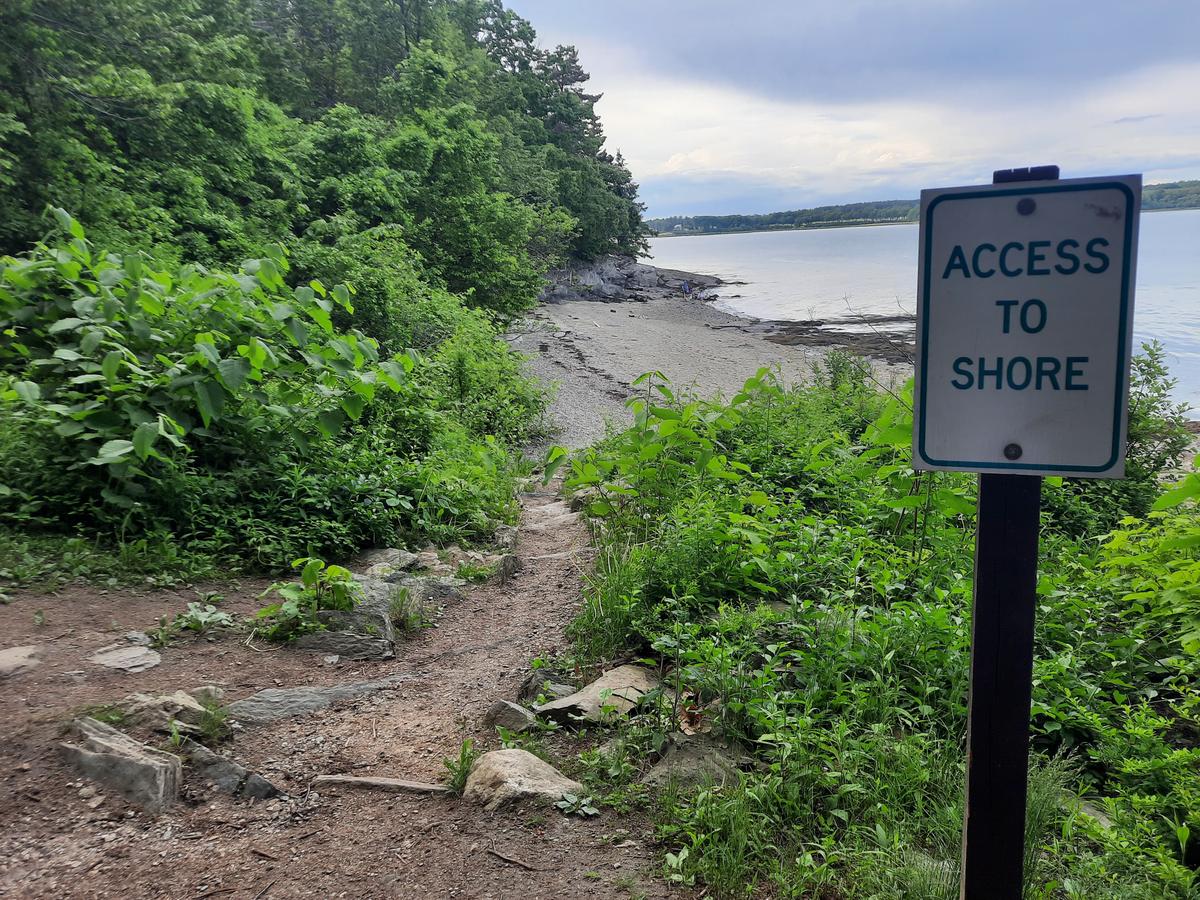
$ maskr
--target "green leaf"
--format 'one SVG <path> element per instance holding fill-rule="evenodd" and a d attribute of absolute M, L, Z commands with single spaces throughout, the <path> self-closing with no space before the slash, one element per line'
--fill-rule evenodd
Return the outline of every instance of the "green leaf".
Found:
<path fill-rule="evenodd" d="M 135 430 L 132 443 L 135 451 L 140 459 L 146 460 L 155 442 L 159 436 L 159 427 L 157 422 L 140 424 Z"/>
<path fill-rule="evenodd" d="M 1189 475 L 1159 497 L 1151 508 L 1155 511 L 1170 509 L 1176 507 L 1200 494 L 1200 474 L 1193 473 Z"/>
<path fill-rule="evenodd" d="M 14 388 L 21 399 L 28 403 L 35 403 L 41 399 L 41 390 L 38 384 L 28 381 L 19 381 L 14 384 Z"/>
<path fill-rule="evenodd" d="M 84 323 L 83 319 L 71 317 L 60 319 L 52 324 L 46 329 L 47 333 L 57 333 L 63 331 L 75 329 Z"/>
<path fill-rule="evenodd" d="M 124 457 L 134 451 L 134 445 L 130 440 L 116 439 L 107 442 L 100 448 L 96 456 L 88 462 L 93 465 L 102 465 L 122 461 Z"/>
<path fill-rule="evenodd" d="M 345 394 L 341 399 L 341 407 L 351 418 L 355 420 L 359 419 L 365 406 L 365 402 L 364 398 L 356 394 Z"/>
<path fill-rule="evenodd" d="M 120 366 L 124 357 L 122 352 L 114 350 L 106 354 L 101 364 L 101 370 L 104 376 L 109 382 L 113 382 L 116 378 Z"/>
<path fill-rule="evenodd" d="M 236 392 L 245 382 L 250 373 L 250 364 L 245 358 L 230 358 L 219 361 L 218 372 L 227 389 L 231 392 Z"/>
<path fill-rule="evenodd" d="M 205 427 L 209 426 L 213 420 L 218 419 L 225 403 L 225 393 L 220 386 L 213 382 L 207 381 L 197 381 L 194 386 L 194 390 L 197 400 L 197 406 Z"/>
<path fill-rule="evenodd" d="M 321 413 L 318 417 L 318 426 L 324 436 L 328 438 L 336 434 L 341 428 L 345 420 L 345 415 L 339 410 L 328 410 Z"/>

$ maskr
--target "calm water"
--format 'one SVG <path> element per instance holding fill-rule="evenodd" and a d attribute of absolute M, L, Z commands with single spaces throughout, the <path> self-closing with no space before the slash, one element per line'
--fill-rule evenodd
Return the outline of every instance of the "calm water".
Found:
<path fill-rule="evenodd" d="M 846 320 L 842 328 L 854 330 L 854 316 L 914 314 L 918 233 L 916 224 L 906 225 L 657 238 L 650 243 L 655 265 L 718 276 L 728 282 L 746 282 L 724 286 L 718 306 L 732 313 L 765 319 L 796 320 L 813 319 Z M 1135 341 L 1158 339 L 1165 345 L 1172 373 L 1179 381 L 1176 397 L 1200 409 L 1200 210 L 1146 212 L 1141 221 L 1135 309 Z"/>

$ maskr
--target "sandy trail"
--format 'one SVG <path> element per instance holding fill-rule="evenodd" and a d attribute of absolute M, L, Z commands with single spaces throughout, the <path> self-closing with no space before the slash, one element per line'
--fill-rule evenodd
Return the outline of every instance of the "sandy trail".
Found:
<path fill-rule="evenodd" d="M 775 366 L 786 383 L 809 381 L 814 367 L 828 354 L 829 348 L 783 345 L 766 340 L 766 328 L 720 311 L 707 303 L 678 296 L 659 296 L 640 301 L 574 301 L 541 305 L 509 339 L 512 346 L 530 357 L 529 369 L 546 383 L 558 385 L 558 395 L 550 413 L 562 430 L 548 442 L 575 448 L 586 446 L 604 435 L 607 422 L 623 428 L 631 419 L 622 402 L 631 395 L 631 382 L 644 372 L 659 370 L 678 388 L 692 386 L 703 396 L 732 395 L 762 366 Z M 875 377 L 888 386 L 910 375 L 903 367 L 872 360 Z"/>

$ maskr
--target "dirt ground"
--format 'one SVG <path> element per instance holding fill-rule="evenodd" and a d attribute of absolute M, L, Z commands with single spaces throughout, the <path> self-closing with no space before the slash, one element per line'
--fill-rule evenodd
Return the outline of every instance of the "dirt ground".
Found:
<path fill-rule="evenodd" d="M 436 624 L 398 646 L 396 659 L 384 662 L 327 664 L 321 654 L 247 644 L 243 634 L 185 638 L 162 650 L 162 664 L 139 674 L 110 671 L 87 659 L 131 630 L 148 631 L 198 598 L 192 590 L 145 591 L 75 587 L 50 594 L 19 592 L 0 611 L 0 648 L 37 644 L 43 661 L 37 668 L 0 681 L 0 897 L 175 898 L 389 897 L 540 898 L 666 896 L 671 890 L 658 878 L 646 820 L 609 811 L 586 821 L 534 806 L 490 814 L 464 801 L 337 788 L 309 789 L 317 774 L 356 774 L 437 782 L 465 736 L 490 749 L 498 742 L 480 727 L 480 717 L 495 699 L 515 699 L 531 659 L 563 649 L 565 627 L 577 610 L 589 553 L 583 524 L 538 530 L 538 509 L 555 500 L 549 489 L 524 496 L 518 552 L 523 568 L 507 582 L 474 586 L 464 599 L 445 608 Z M 72 716 L 139 691 L 159 694 L 215 683 L 234 701 L 264 687 L 353 683 L 390 675 L 407 676 L 395 688 L 302 717 L 236 731 L 233 757 L 283 788 L 288 798 L 258 802 L 231 799 L 186 770 L 183 802 L 154 819 L 63 766 L 55 748 Z M 265 581 L 202 586 L 225 595 L 221 608 L 240 615 L 252 614 Z"/>

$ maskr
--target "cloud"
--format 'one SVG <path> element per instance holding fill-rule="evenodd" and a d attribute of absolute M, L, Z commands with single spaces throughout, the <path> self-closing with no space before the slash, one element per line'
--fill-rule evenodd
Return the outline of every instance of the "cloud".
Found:
<path fill-rule="evenodd" d="M 1062 2 L 1049 22 L 1041 4 L 927 0 L 898 4 L 876 0 L 847 0 L 819 4 L 762 0 L 752 6 L 707 0 L 585 4 L 514 0 L 517 11 L 531 18 L 546 43 L 574 42 L 604 99 L 598 105 L 611 148 L 623 150 L 652 213 L 765 211 L 831 202 L 913 196 L 923 187 L 987 181 L 993 168 L 1057 162 L 1069 176 L 1134 171 L 1200 178 L 1200 55 L 1193 38 L 1200 30 L 1200 4 Z"/>

